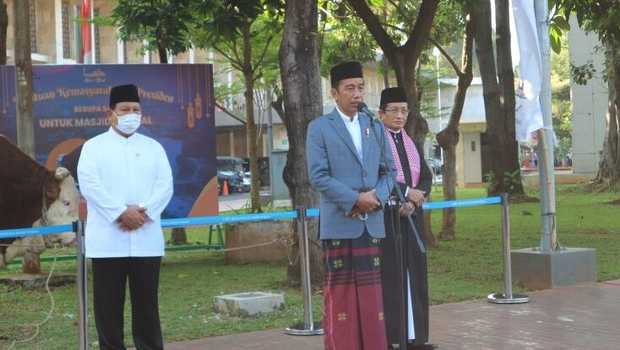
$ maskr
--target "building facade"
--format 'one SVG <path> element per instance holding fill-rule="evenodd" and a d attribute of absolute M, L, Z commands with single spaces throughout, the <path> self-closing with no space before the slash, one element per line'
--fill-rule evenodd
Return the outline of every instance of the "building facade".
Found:
<path fill-rule="evenodd" d="M 593 176 L 597 173 L 605 136 L 605 130 L 607 117 L 608 95 L 608 87 L 603 77 L 604 69 L 604 57 L 601 50 L 602 46 L 596 34 L 586 32 L 579 28 L 576 19 L 571 18 L 571 29 L 568 35 L 569 40 L 570 58 L 571 65 L 580 66 L 591 63 L 596 71 L 586 85 L 578 85 L 571 76 L 572 133 L 572 155 L 574 174 Z"/>

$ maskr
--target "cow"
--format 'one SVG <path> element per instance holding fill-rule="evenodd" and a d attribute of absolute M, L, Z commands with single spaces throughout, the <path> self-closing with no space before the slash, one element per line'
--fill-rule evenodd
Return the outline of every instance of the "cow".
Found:
<path fill-rule="evenodd" d="M 68 224 L 78 219 L 80 196 L 73 177 L 67 169 L 60 167 L 52 171 L 39 164 L 9 141 L 6 137 L 0 134 L 0 230 L 4 229 L 23 228 L 35 226 L 47 226 Z M 71 244 L 76 237 L 71 231 L 60 234 L 14 238 L 0 239 L 0 268 L 4 267 L 9 262 L 17 256 L 22 256 L 27 253 L 39 254 L 46 248 L 59 243 L 63 245 Z"/>

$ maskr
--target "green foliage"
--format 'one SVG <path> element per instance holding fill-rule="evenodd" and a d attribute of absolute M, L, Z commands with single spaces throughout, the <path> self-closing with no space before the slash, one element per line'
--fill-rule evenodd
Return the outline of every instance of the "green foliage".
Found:
<path fill-rule="evenodd" d="M 164 49 L 171 54 L 175 55 L 185 51 L 191 46 L 190 35 L 190 26 L 194 19 L 191 8 L 192 0 L 119 0 L 111 15 L 111 22 L 119 28 L 120 36 L 123 40 L 147 41 L 147 51 L 159 49 Z"/>
<path fill-rule="evenodd" d="M 572 0 L 551 0 L 550 5 L 554 10 L 553 17 L 563 17 L 567 24 L 570 16 L 574 14 L 580 27 L 586 30 L 597 34 L 601 43 L 603 43 L 606 56 L 606 72 L 603 72 L 603 76 L 607 78 L 612 66 L 617 65 L 620 60 L 620 25 L 620 6 L 617 0 L 604 0 L 594 1 Z M 590 65 L 575 68 L 576 77 L 580 79 L 583 83 L 591 76 L 592 70 Z M 560 29 L 564 31 L 568 30 L 568 24 Z"/>
<path fill-rule="evenodd" d="M 587 30 L 592 31 L 598 34 L 602 43 L 611 40 L 616 41 L 620 40 L 620 26 L 617 25 L 620 23 L 620 7 L 617 0 L 602 0 L 594 1 L 572 0 L 553 0 L 549 3 L 551 8 L 555 10 L 554 15 L 563 17 L 565 21 L 562 30 L 566 31 L 569 28 L 568 23 L 571 13 L 575 15 L 580 26 Z"/>
<path fill-rule="evenodd" d="M 431 38 L 440 43 L 448 52 L 456 62 L 460 63 L 462 40 L 466 22 L 465 13 L 465 8 L 462 3 L 464 1 L 444 1 L 439 7 L 436 15 L 434 19 L 431 34 Z M 430 51 L 426 51 L 422 57 L 423 63 L 434 63 L 434 57 L 430 56 Z M 454 75 L 453 67 L 449 67 L 449 75 Z M 430 50 L 433 45 L 429 45 Z"/>
<path fill-rule="evenodd" d="M 233 68 L 242 73 L 249 68 L 254 81 L 259 83 L 266 80 L 268 85 L 274 83 L 278 78 L 278 46 L 282 25 L 282 2 L 274 0 L 202 0 L 195 9 L 198 19 L 194 22 L 193 35 L 195 44 L 199 47 L 207 47 L 212 48 L 222 55 Z M 249 35 L 250 53 L 250 61 L 246 62 L 244 55 L 244 50 L 249 49 L 245 46 L 244 35 Z"/>
<path fill-rule="evenodd" d="M 337 4 L 331 1 L 324 1 L 321 5 L 320 27 L 322 28 L 321 37 L 321 76 L 329 76 L 329 70 L 332 66 L 345 61 L 354 60 L 362 62 L 374 62 L 376 58 L 378 48 L 376 43 L 361 20 L 357 17 L 348 15 L 344 16 L 340 16 L 341 11 L 346 11 L 343 4 Z"/>
<path fill-rule="evenodd" d="M 319 4 L 321 9 L 321 24 L 323 39 L 322 52 L 322 75 L 327 76 L 327 70 L 334 64 L 351 59 L 366 62 L 374 61 L 378 51 L 379 47 L 364 24 L 344 0 L 320 0 Z M 393 41 L 397 43 L 404 43 L 412 31 L 420 10 L 421 0 L 388 1 L 380 0 L 368 0 L 371 9 L 378 17 L 383 27 Z M 436 14 L 431 33 L 431 37 L 444 45 L 448 45 L 460 40 L 464 29 L 463 0 L 447 0 L 442 2 Z M 431 55 L 426 50 L 420 58 L 422 63 L 429 63 Z M 456 52 L 454 56 L 459 57 L 460 52 Z M 432 47 L 429 43 L 428 48 Z"/>
<path fill-rule="evenodd" d="M 570 99 L 570 86 L 571 66 L 569 62 L 568 42 L 565 34 L 561 36 L 561 42 L 562 50 L 551 53 L 551 77 L 552 99 L 552 120 L 554 130 L 558 139 L 558 143 L 555 154 L 558 159 L 563 159 L 567 156 L 571 149 L 572 143 L 572 113 Z"/>
<path fill-rule="evenodd" d="M 596 69 L 591 60 L 589 62 L 583 65 L 579 66 L 573 65 L 571 62 L 570 67 L 571 73 L 575 82 L 579 85 L 586 85 L 588 81 L 592 78 L 594 73 L 596 73 Z"/>
<path fill-rule="evenodd" d="M 209 43 L 220 43 L 224 41 L 237 41 L 243 34 L 243 28 L 249 25 L 250 27 L 260 18 L 263 22 L 267 22 L 273 26 L 278 25 L 283 13 L 283 2 L 280 0 L 201 0 L 196 7 L 196 11 L 200 14 L 202 21 L 199 21 L 203 31 L 203 38 Z M 250 28 L 253 39 L 257 34 L 257 30 L 265 30 L 265 26 L 260 28 Z M 268 28 L 278 32 L 281 28 L 277 27 Z"/>
<path fill-rule="evenodd" d="M 492 189 L 497 188 L 500 181 L 502 181 L 505 189 L 506 188 L 509 193 L 514 193 L 518 189 L 521 184 L 521 177 L 520 168 L 517 168 L 514 172 L 505 172 L 503 177 L 501 180 L 498 180 L 493 172 L 489 172 L 483 176 L 487 193 L 490 193 Z"/>

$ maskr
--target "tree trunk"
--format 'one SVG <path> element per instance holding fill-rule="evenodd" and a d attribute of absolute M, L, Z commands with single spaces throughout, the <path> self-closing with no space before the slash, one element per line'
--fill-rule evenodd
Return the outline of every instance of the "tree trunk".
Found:
<path fill-rule="evenodd" d="M 597 176 L 597 182 L 605 187 L 613 189 L 620 185 L 620 54 L 618 45 L 610 41 L 607 45 L 606 53 L 609 70 L 608 86 L 609 88 L 609 98 L 607 120 L 606 124 L 607 132 L 605 138 L 602 155 Z"/>
<path fill-rule="evenodd" d="M 373 13 L 366 0 L 347 0 L 358 16 L 363 22 L 381 48 L 395 72 L 398 85 L 404 88 L 407 95 L 409 109 L 411 110 L 406 127 L 406 131 L 415 141 L 418 146 L 423 145 L 425 137 L 428 132 L 428 124 L 421 114 L 416 79 L 416 70 L 420 56 L 427 43 L 438 6 L 438 0 L 423 0 L 415 23 L 405 44 L 401 45 L 393 40 L 384 29 L 378 16 Z"/>
<path fill-rule="evenodd" d="M 497 174 L 497 169 L 499 169 L 502 155 L 501 150 L 502 146 L 501 141 L 500 126 L 498 121 L 501 117 L 502 113 L 500 102 L 500 89 L 498 83 L 492 39 L 491 14 L 490 2 L 485 0 L 472 7 L 472 19 L 474 23 L 474 31 L 476 54 L 478 60 L 483 89 L 484 102 L 487 128 L 486 134 L 489 145 L 489 162 L 491 170 L 491 174 L 483 174 L 487 177 L 489 193 L 497 193 L 502 191 L 500 187 L 503 179 L 503 174 Z"/>
<path fill-rule="evenodd" d="M 504 174 L 499 191 L 492 194 L 504 193 L 517 194 L 522 195 L 524 192 L 521 180 L 519 158 L 519 146 L 516 140 L 515 99 L 514 76 L 511 53 L 511 41 L 509 21 L 510 5 L 508 0 L 495 0 L 496 11 L 496 28 L 497 32 L 496 39 L 498 74 L 500 85 L 500 91 L 501 97 L 500 101 L 502 112 L 497 123 L 500 143 L 500 151 L 502 155 L 499 162 L 497 163 L 498 167 L 495 171 L 496 179 L 499 174 Z"/>
<path fill-rule="evenodd" d="M 0 65 L 6 65 L 7 61 L 7 47 L 6 45 L 7 41 L 8 19 L 8 13 L 6 4 L 2 0 L 0 3 Z"/>
<path fill-rule="evenodd" d="M 173 228 L 171 232 L 171 243 L 174 245 L 178 245 L 187 244 L 187 238 L 186 229 L 182 227 L 180 228 Z"/>
<path fill-rule="evenodd" d="M 442 131 L 447 131 L 446 136 L 451 135 L 447 141 L 448 143 L 441 146 L 444 152 L 443 183 L 442 182 L 444 200 L 456 200 L 456 145 L 452 143 L 456 140 L 457 144 L 459 137 L 457 129 L 456 135 L 452 135 L 452 131 L 447 129 Z M 454 208 L 449 208 L 447 209 L 443 209 L 442 228 L 439 235 L 439 240 L 454 240 L 455 238 L 456 212 Z M 437 138 L 439 139 L 439 134 Z"/>
<path fill-rule="evenodd" d="M 157 46 L 158 50 L 159 60 L 161 64 L 167 64 L 168 62 L 168 54 L 166 48 L 162 43 L 158 43 Z"/>
<path fill-rule="evenodd" d="M 254 76 L 252 62 L 252 48 L 250 28 L 252 23 L 247 22 L 242 26 L 243 44 L 243 70 L 245 90 L 244 94 L 245 98 L 246 120 L 247 147 L 250 165 L 251 181 L 251 212 L 261 212 L 260 193 L 260 179 L 257 161 L 257 133 L 254 115 Z"/>
<path fill-rule="evenodd" d="M 316 0 L 288 0 L 286 4 L 284 30 L 279 55 L 280 69 L 283 87 L 283 96 L 285 120 L 289 142 L 289 148 L 286 165 L 283 176 L 289 190 L 294 207 L 302 206 L 308 208 L 316 207 L 318 203 L 317 193 L 311 187 L 308 176 L 305 145 L 307 128 L 310 121 L 316 117 L 323 114 L 323 108 L 319 62 L 318 27 L 318 12 Z M 318 224 L 315 219 L 309 222 L 309 232 L 312 242 L 310 246 L 310 269 L 313 285 L 320 286 L 322 282 L 323 272 L 322 255 L 318 238 Z M 290 265 L 288 271 L 288 283 L 295 285 L 299 284 L 300 279 L 299 260 L 294 258 L 296 263 Z M 298 246 L 296 238 L 292 248 L 292 256 L 298 256 Z"/>
<path fill-rule="evenodd" d="M 442 186 L 443 188 L 444 200 L 456 200 L 456 147 L 459 141 L 459 126 L 465 101 L 467 91 L 473 79 L 472 62 L 474 25 L 472 20 L 468 19 L 466 25 L 463 41 L 463 46 L 460 71 L 455 65 L 454 67 L 458 76 L 458 84 L 456 92 L 449 122 L 446 128 L 439 133 L 436 138 L 439 144 L 444 151 L 444 166 Z M 455 208 L 443 209 L 442 229 L 440 233 L 439 238 L 443 240 L 453 240 L 455 236 L 456 212 Z"/>
<path fill-rule="evenodd" d="M 34 159 L 35 157 L 35 147 L 33 111 L 32 72 L 31 52 L 30 29 L 30 0 L 22 0 L 18 1 L 14 1 L 14 16 L 15 20 L 14 27 L 15 48 L 14 46 L 17 86 L 17 143 L 19 148 Z M 41 273 L 40 266 L 39 256 L 35 254 L 26 254 L 23 259 L 22 268 L 23 273 Z"/>
<path fill-rule="evenodd" d="M 405 128 L 407 132 L 414 140 L 417 146 L 423 148 L 425 137 L 429 130 L 427 121 L 423 117 L 420 111 L 419 94 L 417 82 L 416 66 L 419 59 L 419 55 L 415 57 L 404 54 L 399 47 L 399 51 L 394 55 L 395 59 L 388 59 L 395 72 L 398 86 L 402 87 L 406 92 L 410 113 Z"/>

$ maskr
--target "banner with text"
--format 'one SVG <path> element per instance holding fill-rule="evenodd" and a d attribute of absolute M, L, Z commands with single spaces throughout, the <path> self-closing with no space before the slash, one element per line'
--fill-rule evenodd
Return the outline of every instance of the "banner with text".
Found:
<path fill-rule="evenodd" d="M 200 215 L 216 215 L 218 211 L 217 190 L 213 76 L 211 65 L 194 64 L 188 65 L 44 65 L 33 67 L 36 160 L 51 169 L 59 165 L 74 167 L 81 145 L 86 140 L 108 129 L 111 121 L 109 109 L 109 91 L 113 85 L 134 84 L 138 86 L 143 114 L 143 124 L 138 132 L 154 138 L 161 143 L 166 151 L 173 170 L 175 194 L 163 217 L 180 217 Z M 13 66 L 0 66 L 0 132 L 16 143 L 16 115 L 15 70 Z"/>

